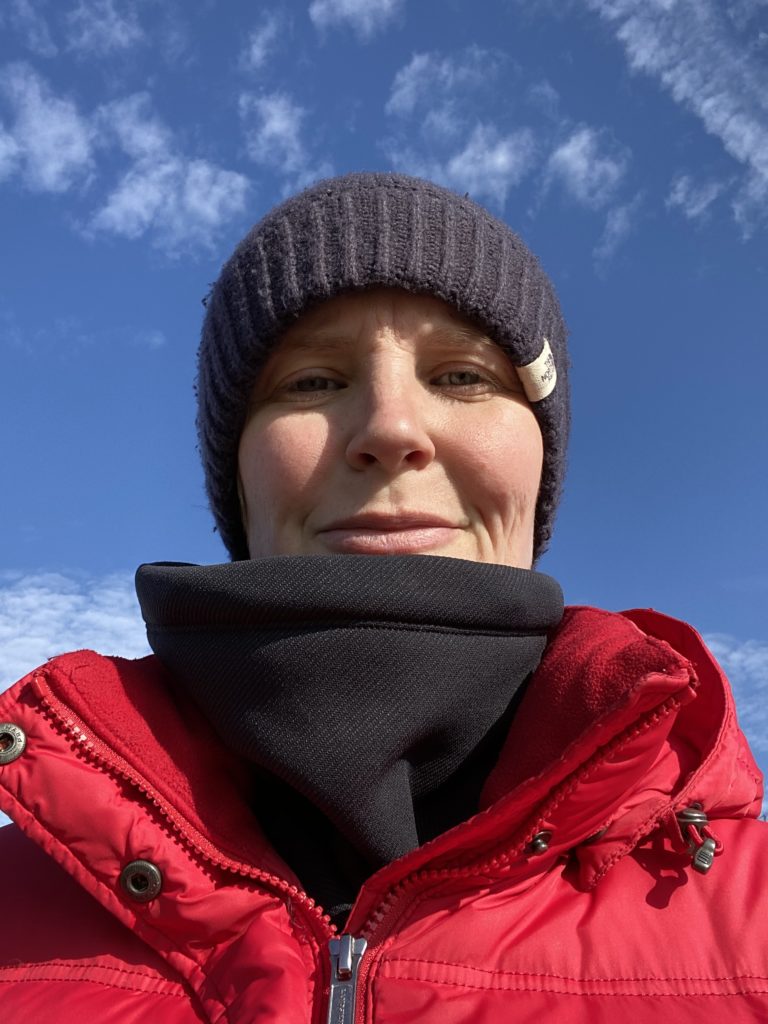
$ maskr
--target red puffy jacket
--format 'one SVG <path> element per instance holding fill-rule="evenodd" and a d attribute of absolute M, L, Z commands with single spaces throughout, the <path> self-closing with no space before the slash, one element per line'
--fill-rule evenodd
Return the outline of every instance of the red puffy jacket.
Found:
<path fill-rule="evenodd" d="M 569 609 L 523 700 L 497 767 L 487 781 L 480 814 L 379 871 L 364 886 L 341 938 L 261 835 L 248 806 L 248 768 L 227 753 L 196 710 L 175 702 L 162 667 L 153 657 L 134 662 L 82 652 L 55 659 L 0 697 L 0 805 L 18 824 L 1 831 L 0 1003 L 3 1019 L 41 1024 L 132 1024 L 368 1022 L 379 1024 L 489 1024 L 493 1022 L 739 1022 L 768 1020 L 768 917 L 765 904 L 766 829 L 753 819 L 761 806 L 762 780 L 737 724 L 728 685 L 695 631 L 649 610 L 616 615 L 591 609 Z"/>

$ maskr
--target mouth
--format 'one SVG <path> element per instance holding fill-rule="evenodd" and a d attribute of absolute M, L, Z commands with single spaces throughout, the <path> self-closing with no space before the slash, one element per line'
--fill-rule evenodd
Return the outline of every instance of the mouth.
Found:
<path fill-rule="evenodd" d="M 416 553 L 445 546 L 455 539 L 461 529 L 446 519 L 431 514 L 415 513 L 388 514 L 368 513 L 333 522 L 317 533 L 325 548 L 338 553 L 383 554 L 399 554 Z"/>

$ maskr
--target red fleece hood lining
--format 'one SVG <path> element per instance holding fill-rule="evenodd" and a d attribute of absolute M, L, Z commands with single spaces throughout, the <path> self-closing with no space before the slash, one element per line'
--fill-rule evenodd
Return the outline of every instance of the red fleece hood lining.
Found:
<path fill-rule="evenodd" d="M 525 781 L 549 772 L 554 765 L 570 763 L 575 750 L 588 735 L 593 748 L 608 742 L 630 713 L 634 716 L 664 698 L 654 697 L 652 681 L 661 681 L 665 690 L 697 684 L 691 664 L 663 641 L 647 635 L 621 615 L 590 608 L 572 607 L 566 609 L 563 621 L 526 690 L 526 694 L 511 726 L 502 754 L 483 791 L 481 803 L 485 808 Z M 601 729 L 607 733 L 600 743 L 597 738 Z"/>
<path fill-rule="evenodd" d="M 264 839 L 248 803 L 249 766 L 227 750 L 195 706 L 177 704 L 163 667 L 153 656 L 136 661 L 104 657 L 85 651 L 63 656 L 44 668 L 53 694 L 64 703 L 118 756 L 136 768 L 137 773 L 211 844 L 233 859 L 249 863 L 273 862 L 274 871 L 285 869 Z"/>

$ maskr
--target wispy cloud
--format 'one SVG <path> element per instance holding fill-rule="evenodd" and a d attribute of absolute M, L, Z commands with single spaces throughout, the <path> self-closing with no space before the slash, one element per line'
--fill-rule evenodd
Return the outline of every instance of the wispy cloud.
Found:
<path fill-rule="evenodd" d="M 75 184 L 86 180 L 93 168 L 93 131 L 87 120 L 80 114 L 73 100 L 55 96 L 40 75 L 27 64 L 19 62 L 8 65 L 0 72 L 0 95 L 4 96 L 11 113 L 10 130 L 3 135 L 0 149 L 5 155 L 6 174 L 10 165 L 18 168 L 25 186 L 34 191 L 63 192 Z"/>
<path fill-rule="evenodd" d="M 403 6 L 403 0 L 312 0 L 309 7 L 309 15 L 316 28 L 322 30 L 344 26 L 352 28 L 361 40 L 367 40 L 383 29 L 398 16 Z"/>
<path fill-rule="evenodd" d="M 30 0 L 8 0 L 6 10 L 4 14 L 8 23 L 23 39 L 25 44 L 35 55 L 47 58 L 57 56 L 58 48 L 52 38 L 48 24 L 45 18 Z M 4 16 L 0 13 L 0 25 Z"/>
<path fill-rule="evenodd" d="M 690 220 L 698 220 L 704 217 L 712 204 L 726 187 L 725 183 L 713 181 L 696 184 L 689 175 L 678 175 L 672 182 L 666 201 L 667 208 L 679 208 L 686 218 Z"/>
<path fill-rule="evenodd" d="M 725 5 L 709 0 L 583 0 L 611 24 L 626 53 L 631 69 L 655 77 L 679 104 L 697 117 L 707 132 L 720 140 L 726 152 L 745 168 L 741 186 L 733 201 L 733 213 L 747 236 L 768 218 L 768 66 L 763 58 L 734 35 L 766 6 L 761 0 Z"/>
<path fill-rule="evenodd" d="M 488 200 L 500 207 L 504 206 L 510 189 L 517 185 L 534 166 L 536 153 L 536 142 L 532 131 L 524 128 L 502 135 L 493 125 L 478 123 L 470 132 L 462 147 L 441 161 L 430 158 L 410 148 L 393 146 L 388 149 L 389 158 L 398 170 L 433 180 L 459 192 L 468 192 L 473 198 Z"/>
<path fill-rule="evenodd" d="M 87 316 L 55 316 L 48 312 L 39 325 L 29 324 L 29 316 L 23 326 L 13 310 L 0 305 L 0 346 L 22 352 L 38 360 L 67 361 L 73 351 L 85 350 L 98 346 L 115 349 L 119 347 L 132 347 L 152 351 L 163 347 L 167 342 L 163 332 L 155 327 L 133 324 L 98 324 Z"/>
<path fill-rule="evenodd" d="M 750 27 L 752 22 L 761 15 L 768 13 L 768 0 L 729 0 L 725 8 L 726 15 L 741 32 Z M 764 30 L 758 36 L 758 43 L 761 34 L 768 43 L 768 33 Z"/>
<path fill-rule="evenodd" d="M 548 159 L 546 171 L 546 185 L 556 182 L 560 184 L 568 195 L 580 204 L 595 209 L 605 206 L 612 200 L 628 166 L 629 158 L 627 151 L 610 142 L 604 134 L 589 126 L 580 126 L 571 132 L 567 139 L 555 148 Z"/>
<path fill-rule="evenodd" d="M 456 100 L 458 94 L 466 95 L 467 91 L 476 89 L 483 85 L 494 72 L 498 64 L 498 56 L 478 47 L 470 47 L 458 56 L 449 57 L 436 53 L 425 52 L 414 54 L 410 61 L 396 73 L 385 109 L 387 113 L 403 116 L 426 111 Z"/>
<path fill-rule="evenodd" d="M 304 140 L 304 124 L 307 117 L 307 110 L 292 99 L 287 93 L 279 92 L 258 95 L 245 91 L 239 98 L 239 108 L 247 154 L 256 164 L 271 169 L 282 178 L 285 192 L 296 190 L 312 181 L 332 174 L 332 168 L 327 161 L 316 161 Z"/>
<path fill-rule="evenodd" d="M 109 126 L 119 146 L 132 162 L 104 203 L 88 220 L 85 230 L 89 234 L 109 233 L 130 239 L 148 236 L 153 244 L 172 256 L 196 247 L 211 248 L 222 226 L 244 210 L 249 183 L 245 176 L 222 168 L 205 160 L 189 158 L 178 151 L 171 133 L 152 111 L 147 94 L 137 94 L 101 107 L 97 116 L 102 125 Z"/>
<path fill-rule="evenodd" d="M 530 85 L 527 91 L 527 97 L 529 102 L 549 119 L 555 120 L 559 117 L 560 105 L 560 97 L 558 92 L 548 80 L 544 79 Z"/>
<path fill-rule="evenodd" d="M 0 182 L 9 177 L 16 169 L 21 151 L 20 147 L 13 136 L 4 130 L 2 124 L 0 124 Z"/>
<path fill-rule="evenodd" d="M 603 232 L 593 252 L 596 267 L 599 271 L 603 270 L 629 235 L 636 219 L 642 196 L 637 195 L 628 203 L 614 207 L 608 211 Z"/>
<path fill-rule="evenodd" d="M 505 60 L 503 54 L 472 46 L 456 54 L 448 56 L 435 52 L 416 53 L 395 75 L 385 109 L 397 128 L 406 128 L 405 137 L 411 146 L 416 134 L 429 147 L 434 144 L 450 143 L 466 135 L 478 121 L 488 119 L 479 115 L 486 110 L 486 101 Z"/>
<path fill-rule="evenodd" d="M 196 247 L 212 248 L 221 227 L 244 209 L 249 183 L 245 176 L 222 168 L 205 160 L 188 158 L 177 150 L 171 132 L 152 112 L 149 97 L 145 94 L 138 94 L 101 107 L 97 115 L 98 122 L 111 130 L 119 146 L 132 162 L 103 204 L 87 221 L 86 233 L 109 233 L 130 239 L 147 235 L 153 244 L 172 256 Z"/>
<path fill-rule="evenodd" d="M 705 641 L 725 672 L 733 686 L 740 723 L 756 754 L 768 754 L 768 642 L 754 639 L 742 640 L 727 634 L 711 634 L 704 637 Z"/>
<path fill-rule="evenodd" d="M 55 96 L 45 80 L 27 64 L 15 63 L 0 70 L 0 99 L 4 98 L 11 115 L 7 127 L 0 121 L 0 179 L 18 173 L 24 188 L 61 194 L 77 186 L 84 195 L 96 178 L 97 160 L 115 149 L 129 160 L 129 166 L 95 210 L 76 221 L 86 235 L 112 234 L 131 239 L 147 236 L 152 244 L 174 256 L 195 246 L 212 247 L 221 226 L 243 211 L 250 181 L 242 174 L 224 169 L 207 160 L 191 158 L 181 152 L 170 129 L 154 114 L 148 94 L 141 93 L 105 104 L 86 117 L 71 98 Z"/>
<path fill-rule="evenodd" d="M 263 19 L 260 25 L 251 31 L 245 48 L 241 56 L 241 66 L 247 71 L 256 71 L 263 68 L 274 49 L 280 32 L 281 23 L 276 13 L 270 12 Z"/>
<path fill-rule="evenodd" d="M 85 55 L 104 56 L 133 47 L 144 40 L 145 34 L 139 22 L 135 6 L 127 0 L 78 0 L 76 6 L 69 11 L 65 19 L 68 48 Z"/>
<path fill-rule="evenodd" d="M 383 143 L 384 150 L 396 169 L 435 180 L 449 187 L 503 207 L 511 188 L 519 184 L 535 164 L 539 147 L 533 131 L 527 127 L 502 128 L 497 124 L 479 116 L 485 91 L 491 89 L 504 60 L 502 55 L 476 47 L 471 47 L 451 57 L 436 53 L 417 53 L 395 75 L 385 109 L 393 123 L 393 135 Z"/>
<path fill-rule="evenodd" d="M 4 688 L 47 659 L 63 652 L 85 648 L 128 657 L 139 657 L 148 652 L 143 622 L 137 605 L 131 576 L 119 574 L 96 578 L 86 576 L 45 573 L 23 575 L 0 572 L 0 689 Z"/>
<path fill-rule="evenodd" d="M 245 93 L 240 95 L 239 108 L 244 127 L 246 147 L 249 157 L 258 164 L 278 169 L 287 174 L 295 173 L 305 165 L 307 158 L 302 138 L 302 127 L 307 111 L 284 93 L 276 92 L 264 95 Z"/>

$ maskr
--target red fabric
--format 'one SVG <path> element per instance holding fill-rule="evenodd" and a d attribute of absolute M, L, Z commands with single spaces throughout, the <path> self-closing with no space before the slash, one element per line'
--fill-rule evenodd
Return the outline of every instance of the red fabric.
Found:
<path fill-rule="evenodd" d="M 763 782 L 737 725 L 728 685 L 693 629 L 643 610 L 619 616 L 591 609 L 570 609 L 533 680 L 498 765 L 488 781 L 481 814 L 382 870 L 365 885 L 351 916 L 348 930 L 369 939 L 358 986 L 357 1020 L 382 1024 L 522 1021 L 699 1021 L 715 1015 L 731 1022 L 768 1020 L 767 922 L 755 902 L 765 890 L 766 827 L 752 819 L 760 809 Z M 28 735 L 25 753 L 0 769 L 0 805 L 18 824 L 0 832 L 4 926 L 0 931 L 0 976 L 3 1014 L 13 1020 L 76 1022 L 299 1022 L 326 1020 L 329 926 L 251 821 L 242 769 L 216 742 L 203 719 L 173 700 L 163 670 L 153 658 L 131 662 L 80 652 L 56 659 L 0 697 L 0 720 L 17 723 Z M 670 814 L 696 800 L 703 805 L 722 847 L 708 876 L 693 873 L 689 856 L 667 837 Z M 134 903 L 118 884 L 122 868 L 135 859 L 148 859 L 162 870 L 163 890 L 149 903 Z M 551 833 L 548 850 L 534 856 L 529 841 L 544 829 Z"/>

